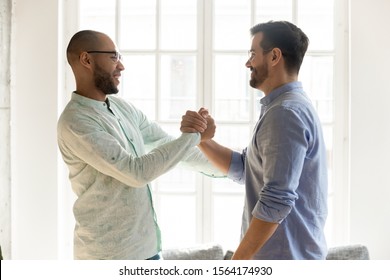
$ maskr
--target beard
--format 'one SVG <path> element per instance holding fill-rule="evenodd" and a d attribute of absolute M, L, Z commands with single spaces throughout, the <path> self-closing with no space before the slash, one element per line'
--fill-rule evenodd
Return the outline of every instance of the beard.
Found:
<path fill-rule="evenodd" d="M 98 65 L 96 63 L 94 74 L 94 78 L 95 86 L 99 89 L 105 94 L 107 95 L 111 94 L 115 94 L 119 92 L 119 88 L 115 85 L 111 74 L 107 72 L 102 68 Z"/>
<path fill-rule="evenodd" d="M 251 78 L 249 83 L 252 88 L 254 88 L 259 89 L 266 79 L 268 78 L 269 74 L 268 67 L 268 63 L 264 63 L 263 65 L 257 68 L 253 68 Z"/>

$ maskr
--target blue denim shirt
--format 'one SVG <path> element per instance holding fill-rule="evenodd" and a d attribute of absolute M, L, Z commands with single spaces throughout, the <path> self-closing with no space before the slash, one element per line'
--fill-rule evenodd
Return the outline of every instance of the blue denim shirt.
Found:
<path fill-rule="evenodd" d="M 268 95 L 261 99 L 262 110 L 251 141 L 248 146 L 242 153 L 234 152 L 228 176 L 234 180 L 245 184 L 246 190 L 246 196 L 242 227 L 242 235 L 244 235 L 249 226 L 252 216 L 262 220 L 279 224 L 276 231 L 263 247 L 256 255 L 254 259 L 325 259 L 327 251 L 324 229 L 327 213 L 327 173 L 326 152 L 321 125 L 314 108 L 303 90 L 300 82 L 293 82 L 276 89 Z"/>
<path fill-rule="evenodd" d="M 58 144 L 64 160 L 69 169 L 69 176 L 73 190 L 77 197 L 73 208 L 76 224 L 74 232 L 74 259 L 147 259 L 161 251 L 161 236 L 153 205 L 150 187 L 150 182 L 182 161 L 195 170 L 213 176 L 221 176 L 196 147 L 200 140 L 199 133 L 184 133 L 176 139 L 164 132 L 157 123 L 151 121 L 138 109 L 118 97 L 109 96 L 110 110 L 105 102 L 93 100 L 75 93 L 58 120 Z"/>

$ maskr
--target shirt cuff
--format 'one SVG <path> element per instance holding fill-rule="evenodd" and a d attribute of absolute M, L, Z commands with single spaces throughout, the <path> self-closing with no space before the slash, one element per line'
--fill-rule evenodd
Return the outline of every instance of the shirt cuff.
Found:
<path fill-rule="evenodd" d="M 238 183 L 243 184 L 245 183 L 245 178 L 244 173 L 245 175 L 244 161 L 244 157 L 239 153 L 235 151 L 233 151 L 230 166 L 228 172 L 227 177 Z"/>
<path fill-rule="evenodd" d="M 201 138 L 201 136 L 199 132 L 195 132 L 197 133 L 182 133 L 181 138 L 186 139 L 190 139 L 192 144 L 194 145 L 192 146 L 198 146 L 196 145 L 200 144 Z"/>

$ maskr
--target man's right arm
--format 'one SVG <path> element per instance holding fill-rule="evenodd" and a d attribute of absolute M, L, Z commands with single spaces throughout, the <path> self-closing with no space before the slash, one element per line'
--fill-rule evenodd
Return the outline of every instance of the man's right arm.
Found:
<path fill-rule="evenodd" d="M 198 146 L 199 148 L 214 165 L 225 174 L 227 174 L 228 173 L 231 162 L 232 156 L 233 151 L 230 149 L 221 145 L 214 141 L 214 140 L 211 139 L 206 141 L 202 141 Z"/>
<path fill-rule="evenodd" d="M 223 174 L 227 175 L 229 171 L 232 162 L 233 152 L 232 150 L 226 147 L 221 145 L 213 140 L 212 139 L 214 136 L 216 128 L 214 120 L 209 114 L 206 108 L 202 108 L 197 112 L 191 111 L 187 111 L 185 115 L 182 117 L 181 130 L 183 132 L 200 132 L 201 136 L 201 141 L 198 145 L 199 148 L 212 164 L 220 170 Z"/>

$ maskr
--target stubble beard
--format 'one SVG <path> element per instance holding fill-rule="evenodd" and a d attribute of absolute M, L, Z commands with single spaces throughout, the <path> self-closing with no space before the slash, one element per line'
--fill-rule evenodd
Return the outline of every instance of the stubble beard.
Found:
<path fill-rule="evenodd" d="M 96 88 L 100 89 L 103 93 L 107 95 L 112 94 L 117 94 L 119 91 L 118 87 L 114 84 L 113 79 L 111 74 L 105 71 L 98 65 L 95 66 L 94 79 Z"/>
<path fill-rule="evenodd" d="M 251 78 L 249 83 L 252 88 L 254 88 L 259 89 L 268 77 L 269 76 L 268 69 L 268 64 L 266 63 L 261 66 L 262 67 L 257 68 L 253 68 L 252 73 L 253 71 L 253 77 Z"/>

